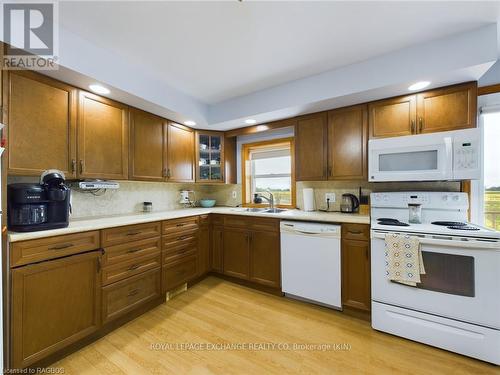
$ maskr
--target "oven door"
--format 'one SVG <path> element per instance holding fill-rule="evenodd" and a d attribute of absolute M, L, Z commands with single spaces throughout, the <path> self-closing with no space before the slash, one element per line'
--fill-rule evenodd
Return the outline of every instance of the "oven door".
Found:
<path fill-rule="evenodd" d="M 499 242 L 493 241 L 481 241 L 465 238 L 446 239 L 446 237 L 430 236 L 420 238 L 420 242 L 426 274 L 421 276 L 422 282 L 416 287 L 409 286 L 390 281 L 386 278 L 385 267 L 385 232 L 371 230 L 371 255 L 372 301 L 384 303 L 494 328 L 500 329 L 500 253 Z"/>
<path fill-rule="evenodd" d="M 451 137 L 443 137 L 438 135 L 431 137 L 427 135 L 421 135 L 369 140 L 369 181 L 406 181 L 439 180 L 450 180 L 453 178 L 452 149 L 452 141 Z"/>

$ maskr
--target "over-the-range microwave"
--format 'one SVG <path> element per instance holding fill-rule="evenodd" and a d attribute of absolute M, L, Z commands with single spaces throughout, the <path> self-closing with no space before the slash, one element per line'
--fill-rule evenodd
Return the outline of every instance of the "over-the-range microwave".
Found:
<path fill-rule="evenodd" d="M 479 179 L 481 175 L 481 132 L 478 128 L 453 131 L 370 140 L 368 147 L 369 181 L 377 182 L 386 181 L 428 181 L 451 180 Z"/>

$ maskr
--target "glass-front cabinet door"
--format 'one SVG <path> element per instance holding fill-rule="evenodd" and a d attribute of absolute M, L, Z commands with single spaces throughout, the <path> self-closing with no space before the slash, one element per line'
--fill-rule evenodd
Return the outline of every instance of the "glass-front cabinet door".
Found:
<path fill-rule="evenodd" d="M 196 138 L 197 160 L 197 176 L 196 180 L 199 182 L 224 182 L 224 178 L 223 174 L 224 168 L 224 157 L 223 153 L 224 147 L 224 138 L 223 133 L 215 132 L 207 132 L 199 131 Z"/>

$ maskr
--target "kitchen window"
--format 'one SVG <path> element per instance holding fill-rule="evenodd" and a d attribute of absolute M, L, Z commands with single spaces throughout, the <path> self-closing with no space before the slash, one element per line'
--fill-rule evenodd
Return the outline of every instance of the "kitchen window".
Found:
<path fill-rule="evenodd" d="M 498 165 L 500 158 L 500 149 L 497 142 L 500 138 L 500 105 L 482 107 L 479 124 L 482 129 L 482 139 L 484 158 L 482 178 L 477 181 L 473 181 L 472 188 L 472 220 L 491 229 L 500 230 L 500 169 Z M 500 94 L 497 99 L 500 101 Z"/>
<path fill-rule="evenodd" d="M 294 159 L 293 138 L 288 138 L 247 144 L 242 145 L 242 159 L 243 203 L 247 206 L 258 206 L 267 205 L 267 202 L 263 204 L 253 204 L 253 198 L 256 193 L 268 197 L 270 191 L 273 195 L 275 205 L 281 207 L 295 207 L 295 196 Z"/>

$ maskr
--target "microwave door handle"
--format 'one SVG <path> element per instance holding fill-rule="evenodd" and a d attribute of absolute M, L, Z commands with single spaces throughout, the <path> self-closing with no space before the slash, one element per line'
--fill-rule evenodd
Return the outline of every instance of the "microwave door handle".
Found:
<path fill-rule="evenodd" d="M 446 137 L 444 138 L 445 148 L 445 168 L 444 170 L 446 174 L 446 178 L 453 178 L 453 146 L 451 137 Z"/>

